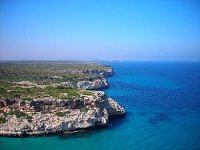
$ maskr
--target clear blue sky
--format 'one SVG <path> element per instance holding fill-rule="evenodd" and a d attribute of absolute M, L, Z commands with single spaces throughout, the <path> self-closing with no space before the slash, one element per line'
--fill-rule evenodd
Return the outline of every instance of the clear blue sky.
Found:
<path fill-rule="evenodd" d="M 170 60 L 200 60 L 200 1 L 196 0 L 62 0 L 57 0 L 53 1 L 47 0 L 0 0 L 0 60 L 131 60 L 135 61 Z"/>

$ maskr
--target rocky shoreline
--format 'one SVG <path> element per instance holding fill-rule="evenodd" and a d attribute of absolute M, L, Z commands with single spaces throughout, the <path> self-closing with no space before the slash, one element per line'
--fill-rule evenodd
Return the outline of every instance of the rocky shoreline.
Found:
<path fill-rule="evenodd" d="M 84 129 L 94 128 L 108 125 L 111 118 L 115 117 L 119 117 L 125 115 L 125 110 L 115 101 L 100 91 L 96 91 L 93 95 L 82 97 L 84 98 L 69 100 L 61 100 L 48 97 L 44 99 L 35 99 L 31 101 L 27 101 L 25 102 L 20 100 L 14 101 L 9 101 L 8 99 L 0 100 L 1 108 L 7 109 L 7 112 L 16 111 L 26 113 L 26 115 L 21 115 L 21 117 L 11 114 L 6 114 L 7 123 L 0 124 L 0 135 L 3 136 L 21 136 L 19 137 L 28 136 L 44 135 L 62 133 L 67 133 Z M 32 120 L 28 120 L 26 116 L 30 116 L 28 117 Z M 6 113 L 6 111 L 3 112 Z"/>

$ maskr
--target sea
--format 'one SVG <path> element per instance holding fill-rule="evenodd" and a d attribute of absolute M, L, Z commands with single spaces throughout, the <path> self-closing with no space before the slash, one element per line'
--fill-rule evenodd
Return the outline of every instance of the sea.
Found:
<path fill-rule="evenodd" d="M 127 113 L 125 117 L 117 119 L 111 121 L 109 127 L 87 131 L 71 135 L 50 136 L 21 138 L 16 138 L 0 137 L 0 150 L 82 150 L 200 150 L 200 62 L 100 62 L 112 66 L 115 72 L 114 76 L 108 78 L 110 84 L 109 88 L 104 90 L 108 95 L 117 101 L 126 109 Z"/>

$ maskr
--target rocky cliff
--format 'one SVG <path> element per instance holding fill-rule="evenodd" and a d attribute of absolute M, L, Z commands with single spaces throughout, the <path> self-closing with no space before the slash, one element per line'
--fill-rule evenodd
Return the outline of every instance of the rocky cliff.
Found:
<path fill-rule="evenodd" d="M 81 81 L 75 82 L 62 82 L 58 84 L 56 84 L 56 86 L 60 85 L 65 87 L 76 88 L 86 90 L 98 90 L 106 88 L 108 88 L 109 84 L 107 80 L 104 78 L 98 78 L 100 79 L 95 79 L 91 81 L 86 79 Z"/>
<path fill-rule="evenodd" d="M 86 80 L 77 82 L 76 84 L 77 88 L 83 89 L 86 90 L 95 90 L 100 89 L 107 88 L 109 85 L 106 79 L 104 78 L 100 78 L 102 79 L 95 79 L 94 81 L 90 81 Z"/>
<path fill-rule="evenodd" d="M 83 73 L 88 74 L 96 75 L 104 77 L 108 77 L 113 75 L 114 73 L 113 69 L 111 68 L 113 67 L 107 66 L 106 65 L 106 69 L 102 70 L 94 69 L 88 69 L 83 71 Z"/>
<path fill-rule="evenodd" d="M 104 92 L 97 91 L 89 95 L 87 93 L 79 98 L 73 99 L 58 99 L 51 97 L 40 98 L 29 101 L 19 100 L 10 100 L 6 98 L 5 99 L 1 98 L 0 103 L 0 123 L 0 135 L 7 136 L 21 136 L 44 135 L 59 133 L 62 133 L 74 131 L 108 125 L 111 118 L 125 115 L 125 110 L 115 101 L 106 95 Z"/>

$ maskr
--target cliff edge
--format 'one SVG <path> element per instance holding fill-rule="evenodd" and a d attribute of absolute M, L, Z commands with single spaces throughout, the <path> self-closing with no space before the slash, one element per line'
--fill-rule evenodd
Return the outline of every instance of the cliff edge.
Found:
<path fill-rule="evenodd" d="M 121 106 L 115 101 L 109 97 L 103 92 L 99 91 L 95 91 L 90 95 L 82 95 L 81 98 L 73 99 L 56 99 L 52 97 L 48 97 L 41 99 L 34 99 L 30 101 L 17 100 L 1 99 L 0 104 L 1 116 L 4 120 L 4 122 L 0 124 L 0 135 L 5 136 L 25 136 L 44 135 L 77 131 L 81 129 L 95 128 L 108 125 L 111 118 L 125 115 L 125 109 Z"/>

